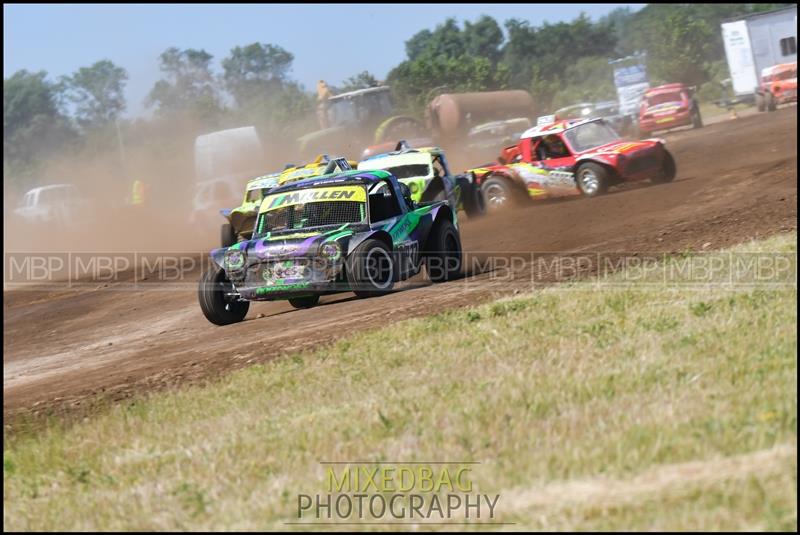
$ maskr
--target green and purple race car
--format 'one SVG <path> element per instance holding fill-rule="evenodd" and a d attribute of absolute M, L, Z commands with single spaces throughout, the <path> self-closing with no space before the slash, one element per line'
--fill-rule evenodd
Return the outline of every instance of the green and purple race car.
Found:
<path fill-rule="evenodd" d="M 394 283 L 415 276 L 424 264 L 432 282 L 442 282 L 456 278 L 461 273 L 462 253 L 456 213 L 446 200 L 417 204 L 412 201 L 410 189 L 385 170 L 340 172 L 295 182 L 273 189 L 262 201 L 252 238 L 211 252 L 212 267 L 204 273 L 199 286 L 199 304 L 207 320 L 219 326 L 243 321 L 251 300 L 288 300 L 295 308 L 307 308 L 316 305 L 321 295 L 349 291 L 360 297 L 382 295 L 392 290 Z"/>

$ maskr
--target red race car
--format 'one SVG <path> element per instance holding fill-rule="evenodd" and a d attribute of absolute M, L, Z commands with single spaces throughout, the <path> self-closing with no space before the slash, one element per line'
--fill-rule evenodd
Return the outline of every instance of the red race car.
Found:
<path fill-rule="evenodd" d="M 639 135 L 646 138 L 654 131 L 670 129 L 690 125 L 694 128 L 701 128 L 703 124 L 698 104 L 690 87 L 680 83 L 673 83 L 664 85 L 647 90 L 642 97 L 639 115 Z"/>
<path fill-rule="evenodd" d="M 528 197 L 535 200 L 558 197 L 583 195 L 591 197 L 604 193 L 610 186 L 624 182 L 648 179 L 657 183 L 673 181 L 676 173 L 675 161 L 666 149 L 664 140 L 623 141 L 615 131 L 602 119 L 553 121 L 553 116 L 539 119 L 539 125 L 525 132 L 517 145 L 506 148 L 496 163 L 470 170 L 484 195 L 488 207 L 496 210 L 515 198 Z"/>

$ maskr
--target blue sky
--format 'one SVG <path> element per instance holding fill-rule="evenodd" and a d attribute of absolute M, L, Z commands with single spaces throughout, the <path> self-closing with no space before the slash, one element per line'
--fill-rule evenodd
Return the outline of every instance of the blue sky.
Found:
<path fill-rule="evenodd" d="M 320 78 L 334 85 L 366 69 L 382 80 L 390 69 L 405 58 L 405 41 L 422 29 L 432 29 L 451 15 L 461 23 L 487 13 L 501 23 L 510 18 L 526 19 L 533 25 L 574 19 L 583 11 L 594 20 L 621 6 L 630 5 L 632 10 L 639 10 L 644 4 L 332 4 L 253 4 L 81 5 L 6 5 L 4 9 L 4 78 L 21 69 L 32 71 L 46 70 L 54 79 L 105 58 L 126 69 L 129 75 L 127 89 L 128 115 L 139 115 L 144 108 L 142 102 L 153 84 L 159 79 L 158 57 L 167 47 L 202 48 L 214 56 L 214 69 L 219 70 L 220 61 L 233 47 L 257 42 L 278 44 L 295 55 L 291 76 L 310 90 Z"/>

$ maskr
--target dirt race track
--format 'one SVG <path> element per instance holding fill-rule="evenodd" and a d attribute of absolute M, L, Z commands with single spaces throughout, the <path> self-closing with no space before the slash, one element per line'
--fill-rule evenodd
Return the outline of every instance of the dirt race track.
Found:
<path fill-rule="evenodd" d="M 123 400 L 135 393 L 209 379 L 227 371 L 329 341 L 360 329 L 368 329 L 393 321 L 474 303 L 531 287 L 531 281 L 548 280 L 534 276 L 533 264 L 527 262 L 516 266 L 513 281 L 486 271 L 443 285 L 423 284 L 379 298 L 358 301 L 350 293 L 324 297 L 317 308 L 295 311 L 287 302 L 254 303 L 244 323 L 220 328 L 209 324 L 197 305 L 196 286 L 188 284 L 179 289 L 126 290 L 114 283 L 78 289 L 11 290 L 4 293 L 4 414 L 7 423 L 28 412 L 82 412 L 99 401 Z M 462 240 L 465 253 L 522 253 L 522 259 L 532 252 L 665 252 L 718 248 L 796 228 L 797 206 L 797 108 L 793 106 L 773 113 L 764 113 L 664 135 L 677 162 L 678 174 L 675 182 L 663 185 L 630 185 L 600 197 L 530 205 L 478 220 L 462 222 Z"/>

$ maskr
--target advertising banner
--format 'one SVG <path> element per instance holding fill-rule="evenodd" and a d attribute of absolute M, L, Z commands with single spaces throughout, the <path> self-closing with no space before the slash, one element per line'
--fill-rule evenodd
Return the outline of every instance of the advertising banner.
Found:
<path fill-rule="evenodd" d="M 625 115 L 637 115 L 639 103 L 642 95 L 649 87 L 644 57 L 635 56 L 612 62 L 614 65 L 614 81 L 617 91 L 620 110 L 620 114 Z"/>

